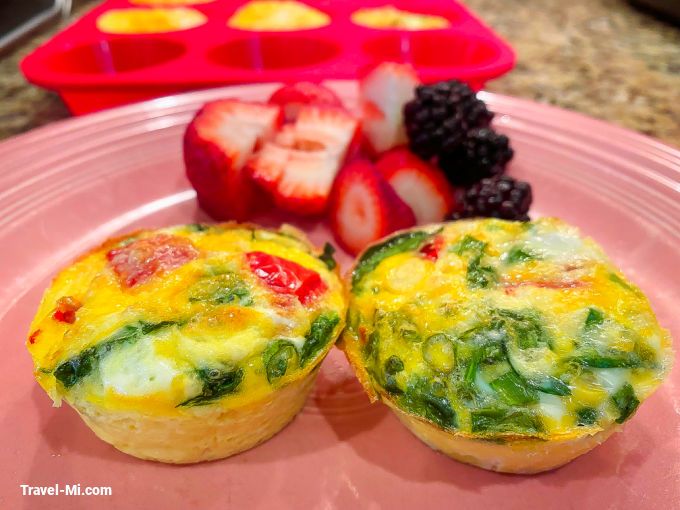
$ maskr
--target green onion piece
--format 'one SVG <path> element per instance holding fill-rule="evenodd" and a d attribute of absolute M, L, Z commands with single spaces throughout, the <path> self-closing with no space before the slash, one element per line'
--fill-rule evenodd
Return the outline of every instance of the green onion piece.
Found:
<path fill-rule="evenodd" d="M 498 276 L 494 268 L 490 266 L 481 265 L 482 254 L 476 256 L 468 263 L 466 277 L 468 287 L 472 288 L 472 289 L 485 288 L 497 282 Z"/>
<path fill-rule="evenodd" d="M 316 356 L 323 348 L 327 344 L 340 320 L 339 316 L 334 311 L 329 313 L 321 314 L 312 322 L 309 332 L 305 336 L 305 342 L 302 347 L 300 355 L 300 366 L 304 366 Z"/>
<path fill-rule="evenodd" d="M 399 394 L 403 392 L 399 387 L 396 380 L 396 375 L 404 370 L 404 365 L 402 360 L 397 355 L 391 355 L 386 361 L 384 365 L 384 370 L 385 382 L 384 386 L 387 391 L 394 394 Z"/>
<path fill-rule="evenodd" d="M 445 387 L 441 383 L 435 382 L 429 382 L 424 379 L 419 379 L 408 385 L 404 393 L 400 398 L 398 402 L 402 408 L 409 412 L 423 417 L 429 420 L 443 428 L 454 429 L 457 425 L 457 419 L 455 411 L 446 395 Z"/>
<path fill-rule="evenodd" d="M 550 375 L 544 375 L 544 376 L 532 378 L 527 378 L 527 383 L 532 387 L 541 392 L 561 396 L 571 395 L 571 390 L 568 385 L 558 378 Z"/>
<path fill-rule="evenodd" d="M 502 400 L 509 405 L 524 405 L 537 402 L 538 398 L 535 392 L 521 377 L 511 370 L 507 372 L 490 383 L 491 388 L 496 391 Z"/>
<path fill-rule="evenodd" d="M 451 247 L 449 251 L 461 255 L 465 253 L 473 253 L 477 254 L 481 253 L 486 249 L 487 243 L 480 240 L 470 235 L 466 235 L 463 239 Z"/>
<path fill-rule="evenodd" d="M 262 355 L 268 382 L 271 383 L 285 375 L 288 369 L 290 362 L 298 357 L 296 348 L 290 341 L 284 340 L 276 340 L 269 343 Z"/>
<path fill-rule="evenodd" d="M 202 390 L 200 394 L 181 403 L 176 407 L 189 407 L 200 406 L 212 403 L 217 400 L 226 395 L 235 392 L 243 379 L 244 373 L 242 368 L 231 370 L 226 370 L 214 368 L 200 368 L 195 372 L 203 384 Z"/>
<path fill-rule="evenodd" d="M 577 420 L 577 426 L 588 426 L 592 425 L 596 423 L 598 417 L 598 413 L 596 409 L 589 407 L 579 408 L 576 412 Z"/>
<path fill-rule="evenodd" d="M 643 365 L 643 361 L 637 353 L 633 352 L 611 351 L 610 353 L 604 354 L 592 353 L 576 356 L 571 358 L 572 361 L 579 365 L 592 368 L 638 368 Z"/>
<path fill-rule="evenodd" d="M 522 262 L 533 260 L 537 258 L 534 254 L 526 250 L 519 246 L 513 246 L 507 253 L 505 258 L 505 262 L 510 265 Z"/>
<path fill-rule="evenodd" d="M 359 289 L 359 285 L 363 278 L 372 271 L 385 259 L 394 255 L 419 248 L 432 234 L 425 231 L 409 231 L 397 235 L 390 238 L 385 241 L 366 250 L 357 263 L 352 274 L 352 292 L 357 292 Z"/>
<path fill-rule="evenodd" d="M 454 369 L 455 361 L 455 347 L 452 340 L 448 335 L 441 333 L 437 333 L 427 338 L 422 347 L 423 358 L 432 369 L 438 372 L 447 373 Z"/>
<path fill-rule="evenodd" d="M 601 325 L 604 321 L 604 314 L 600 311 L 594 308 L 589 308 L 589 310 L 585 322 L 585 329 L 591 329 L 594 327 Z"/>
<path fill-rule="evenodd" d="M 330 243 L 326 242 L 324 245 L 323 252 L 318 258 L 323 262 L 324 262 L 328 269 L 332 270 L 336 268 L 337 264 L 333 256 L 336 250 Z"/>
<path fill-rule="evenodd" d="M 485 408 L 471 411 L 471 426 L 472 432 L 508 432 L 537 433 L 542 431 L 542 425 L 540 419 L 530 411 L 518 409 L 496 408 Z"/>
<path fill-rule="evenodd" d="M 611 398 L 614 404 L 619 411 L 619 416 L 615 421 L 620 424 L 624 422 L 631 417 L 638 407 L 640 403 L 639 399 L 636 396 L 633 388 L 630 383 L 625 383 Z"/>

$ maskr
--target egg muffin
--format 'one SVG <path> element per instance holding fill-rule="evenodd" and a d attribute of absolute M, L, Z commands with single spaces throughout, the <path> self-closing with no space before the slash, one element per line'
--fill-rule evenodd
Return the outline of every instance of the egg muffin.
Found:
<path fill-rule="evenodd" d="M 448 28 L 450 24 L 446 18 L 436 15 L 412 12 L 396 8 L 392 5 L 385 6 L 359 9 L 350 15 L 352 22 L 358 25 L 370 28 L 379 29 L 422 30 L 427 30 Z"/>
<path fill-rule="evenodd" d="M 559 467 L 601 443 L 634 414 L 641 402 L 657 388 L 670 369 L 673 357 L 670 335 L 660 327 L 646 297 L 609 260 L 598 245 L 558 219 L 546 218 L 530 222 L 512 222 L 494 219 L 467 220 L 403 231 L 364 250 L 351 272 L 347 326 L 339 342 L 371 400 L 384 401 L 416 436 L 432 447 L 460 461 L 501 472 L 534 473 Z"/>
<path fill-rule="evenodd" d="M 228 21 L 228 27 L 244 30 L 257 31 L 291 31 L 320 28 L 329 25 L 331 20 L 327 14 L 304 3 L 293 0 L 252 0 L 238 8 Z"/>
<path fill-rule="evenodd" d="M 346 298 L 329 246 L 321 253 L 314 249 L 301 233 L 287 226 L 276 232 L 252 226 L 232 224 L 208 225 L 199 224 L 136 232 L 104 243 L 60 272 L 46 291 L 31 326 L 27 346 L 35 364 L 35 378 L 58 406 L 65 399 L 100 438 L 134 457 L 171 463 L 188 463 L 223 458 L 252 447 L 277 433 L 302 409 L 322 361 L 343 328 Z"/>
<path fill-rule="evenodd" d="M 96 25 L 101 32 L 112 34 L 149 34 L 164 33 L 185 30 L 201 26 L 207 22 L 207 17 L 201 12 L 195 9 L 187 7 L 179 7 L 167 8 L 159 7 L 157 8 L 137 8 L 111 9 L 103 13 L 97 18 Z"/>

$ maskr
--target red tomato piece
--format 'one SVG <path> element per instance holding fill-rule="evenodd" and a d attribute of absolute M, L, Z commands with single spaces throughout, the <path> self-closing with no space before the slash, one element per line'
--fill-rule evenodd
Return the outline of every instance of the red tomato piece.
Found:
<path fill-rule="evenodd" d="M 34 344 L 36 341 L 42 330 L 38 329 L 31 333 L 28 339 L 30 344 Z"/>
<path fill-rule="evenodd" d="M 124 285 L 130 287 L 147 282 L 154 275 L 175 269 L 198 257 L 198 251 L 188 239 L 165 234 L 160 234 L 152 237 L 139 239 L 123 247 L 111 250 L 107 254 L 107 258 L 112 268 Z"/>
<path fill-rule="evenodd" d="M 441 236 L 436 236 L 420 248 L 420 253 L 427 259 L 434 261 L 438 260 L 440 252 L 444 245 L 444 238 Z"/>
<path fill-rule="evenodd" d="M 289 260 L 262 252 L 257 251 L 246 254 L 250 269 L 273 290 L 278 293 L 295 295 L 302 304 L 306 305 L 327 290 L 327 286 L 318 273 Z"/>
<path fill-rule="evenodd" d="M 77 310 L 82 306 L 80 302 L 71 296 L 65 296 L 58 299 L 52 316 L 54 320 L 65 323 L 72 324 L 75 322 Z"/>

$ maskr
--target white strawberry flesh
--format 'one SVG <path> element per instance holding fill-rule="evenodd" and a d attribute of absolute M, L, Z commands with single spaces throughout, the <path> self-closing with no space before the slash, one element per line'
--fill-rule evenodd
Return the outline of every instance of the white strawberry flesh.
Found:
<path fill-rule="evenodd" d="M 403 116 L 404 105 L 414 97 L 416 87 L 419 81 L 413 69 L 408 65 L 387 62 L 378 66 L 360 82 L 360 99 L 362 107 L 362 130 L 371 150 L 377 154 L 407 142 Z"/>
<path fill-rule="evenodd" d="M 400 197 L 405 202 L 412 208 L 418 224 L 425 224 L 443 221 L 451 212 L 454 206 L 454 192 L 443 173 L 438 169 L 421 160 L 405 148 L 398 148 L 385 153 L 376 164 L 378 169 Z"/>
<path fill-rule="evenodd" d="M 321 214 L 325 209 L 334 179 L 344 160 L 357 131 L 358 121 L 341 109 L 307 106 L 299 111 L 296 122 L 283 127 L 274 139 L 264 144 L 263 148 L 248 163 L 250 175 L 260 186 L 269 192 L 277 206 L 283 210 L 306 215 Z"/>

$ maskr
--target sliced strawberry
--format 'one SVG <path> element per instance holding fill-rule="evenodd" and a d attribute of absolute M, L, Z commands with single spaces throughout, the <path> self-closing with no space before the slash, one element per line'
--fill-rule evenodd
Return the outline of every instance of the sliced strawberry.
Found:
<path fill-rule="evenodd" d="M 348 148 L 356 137 L 358 121 L 344 111 L 333 108 L 306 107 L 302 108 L 295 123 L 287 125 L 278 133 L 275 139 L 264 144 L 262 149 L 248 162 L 248 170 L 253 180 L 270 193 L 276 205 L 283 210 L 306 215 L 320 214 L 325 210 L 334 179 L 347 154 Z"/>
<path fill-rule="evenodd" d="M 364 78 L 360 81 L 360 97 L 362 109 L 362 130 L 368 143 L 369 149 L 376 153 L 382 152 L 407 142 L 403 118 L 403 106 L 413 98 L 416 86 L 420 83 L 412 67 L 408 65 L 387 62 L 379 65 Z"/>
<path fill-rule="evenodd" d="M 292 261 L 259 251 L 246 253 L 246 257 L 251 271 L 268 285 L 271 289 L 280 294 L 295 295 L 303 305 L 308 304 L 326 291 L 328 287 L 319 274 Z"/>
<path fill-rule="evenodd" d="M 351 145 L 358 139 L 359 123 L 357 119 L 343 109 L 315 107 L 314 106 L 301 108 L 294 126 L 297 139 L 305 140 L 316 140 L 322 143 L 333 153 L 344 159 Z"/>
<path fill-rule="evenodd" d="M 313 215 L 322 213 L 326 206 L 327 198 L 339 165 L 339 160 L 322 149 L 312 149 L 304 150 L 287 147 L 273 143 L 267 143 L 263 148 L 250 162 L 248 168 L 254 180 L 270 193 L 276 206 L 284 210 L 304 215 Z"/>
<path fill-rule="evenodd" d="M 249 218 L 263 201 L 257 189 L 242 170 L 246 162 L 259 145 L 271 137 L 281 122 L 281 111 L 278 106 L 244 102 L 228 99 L 208 103 L 198 112 L 187 128 L 184 138 L 184 158 L 187 176 L 197 193 L 198 200 L 202 207 L 213 217 L 220 220 L 235 219 L 241 221 Z"/>
<path fill-rule="evenodd" d="M 344 167 L 339 174 L 334 185 L 329 206 L 329 220 L 336 239 L 348 252 L 355 254 L 362 250 L 366 245 L 394 231 L 415 225 L 415 217 L 411 209 L 396 193 L 370 162 L 362 160 L 357 160 Z"/>
<path fill-rule="evenodd" d="M 287 122 L 292 122 L 297 119 L 299 110 L 304 106 L 311 105 L 330 107 L 344 108 L 342 102 L 336 94 L 328 88 L 322 85 L 310 82 L 300 82 L 293 84 L 285 85 L 275 91 L 269 99 L 269 104 L 277 105 L 281 107 Z"/>
<path fill-rule="evenodd" d="M 405 148 L 397 148 L 388 152 L 381 157 L 375 165 L 378 169 L 402 199 L 412 208 L 418 224 L 441 222 L 450 214 L 454 207 L 454 191 L 443 173 L 438 169 L 426 163 Z"/>
<path fill-rule="evenodd" d="M 123 285 L 130 287 L 144 283 L 149 280 L 152 276 L 178 268 L 199 256 L 198 251 L 188 239 L 181 237 L 164 234 L 159 234 L 152 237 L 138 239 L 122 247 L 109 251 L 106 256 L 110 265 Z"/>

